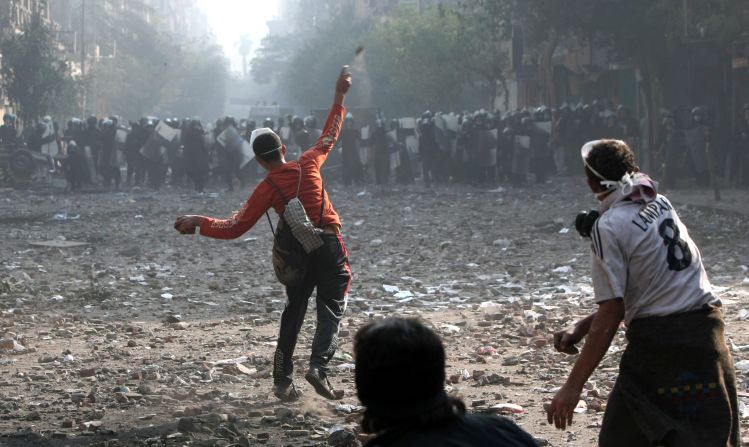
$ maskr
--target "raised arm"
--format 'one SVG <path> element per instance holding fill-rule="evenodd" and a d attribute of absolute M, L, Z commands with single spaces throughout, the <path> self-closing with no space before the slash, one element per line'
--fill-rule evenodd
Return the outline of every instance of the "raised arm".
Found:
<path fill-rule="evenodd" d="M 348 66 L 343 66 L 336 83 L 334 99 L 334 105 L 338 105 L 342 107 L 344 102 L 345 96 L 350 88 L 352 84 L 352 76 Z"/>
<path fill-rule="evenodd" d="M 346 111 L 344 104 L 345 97 L 352 83 L 351 74 L 348 69 L 348 66 L 344 66 L 341 71 L 336 83 L 333 105 L 330 111 L 322 132 L 314 146 L 309 151 L 320 167 L 324 163 L 329 153 L 335 145 L 339 137 L 343 121 Z"/>

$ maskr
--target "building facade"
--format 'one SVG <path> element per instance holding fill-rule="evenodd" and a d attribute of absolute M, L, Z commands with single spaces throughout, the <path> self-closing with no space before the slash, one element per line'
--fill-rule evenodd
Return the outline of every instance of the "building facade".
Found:
<path fill-rule="evenodd" d="M 35 12 L 39 12 L 43 20 L 50 22 L 50 13 L 51 9 L 49 0 L 0 0 L 0 39 L 13 35 L 21 33 L 23 29 L 31 20 L 32 16 Z M 16 111 L 4 93 L 0 89 L 0 115 L 7 113 L 15 113 Z M 2 54 L 0 54 L 0 65 L 2 62 Z"/>

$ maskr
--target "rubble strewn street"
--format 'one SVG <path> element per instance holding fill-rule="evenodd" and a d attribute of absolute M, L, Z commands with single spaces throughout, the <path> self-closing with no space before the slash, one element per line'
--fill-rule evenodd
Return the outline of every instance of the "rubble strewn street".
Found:
<path fill-rule="evenodd" d="M 531 188 L 480 189 L 458 186 L 427 190 L 417 186 L 390 188 L 328 186 L 330 197 L 341 215 L 354 278 L 329 379 L 346 394 L 342 401 L 324 401 L 303 379 L 314 328 L 314 309 L 309 309 L 295 355 L 295 379 L 304 394 L 299 402 L 284 405 L 272 395 L 271 365 L 285 293 L 274 277 L 270 259 L 272 237 L 265 221 L 233 242 L 181 236 L 171 228 L 176 215 L 188 214 L 224 216 L 241 207 L 250 189 L 200 195 L 168 187 L 158 193 L 136 188 L 127 192 L 70 194 L 49 190 L 1 190 L 0 208 L 0 446 L 126 445 L 143 446 L 359 445 L 367 439 L 359 433 L 360 404 L 354 387 L 352 335 L 367 321 L 388 316 L 422 317 L 444 340 L 447 353 L 447 391 L 462 398 L 471 412 L 498 414 L 511 419 L 537 438 L 541 446 L 595 446 L 607 397 L 616 378 L 619 355 L 626 343 L 623 327 L 586 387 L 571 429 L 560 431 L 547 424 L 544 408 L 568 374 L 575 357 L 557 353 L 551 345 L 551 334 L 593 310 L 589 243 L 574 231 L 575 214 L 596 204 L 582 178 L 555 178 L 551 183 Z M 723 302 L 729 344 L 737 370 L 743 439 L 749 437 L 749 206 L 739 193 L 724 192 L 724 202 L 737 205 L 713 209 L 698 198 L 702 193 L 687 190 L 668 193 L 702 252 L 709 277 Z"/>

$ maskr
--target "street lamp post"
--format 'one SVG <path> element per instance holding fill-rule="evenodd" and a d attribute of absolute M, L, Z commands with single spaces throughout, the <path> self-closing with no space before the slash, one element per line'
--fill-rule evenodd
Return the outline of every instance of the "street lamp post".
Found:
<path fill-rule="evenodd" d="M 85 76 L 85 61 L 86 57 L 85 40 L 85 0 L 81 0 L 81 72 L 82 76 Z"/>

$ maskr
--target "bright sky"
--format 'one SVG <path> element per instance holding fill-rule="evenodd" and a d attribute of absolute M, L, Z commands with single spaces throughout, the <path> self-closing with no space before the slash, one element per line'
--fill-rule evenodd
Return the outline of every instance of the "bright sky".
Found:
<path fill-rule="evenodd" d="M 269 32 L 265 23 L 276 17 L 278 8 L 277 0 L 199 0 L 200 5 L 206 13 L 213 32 L 217 37 L 218 43 L 222 45 L 226 54 L 230 58 L 232 65 L 232 70 L 241 72 L 241 57 L 238 53 L 236 44 L 242 35 L 247 34 L 251 36 L 253 52 L 259 47 L 261 39 Z"/>

